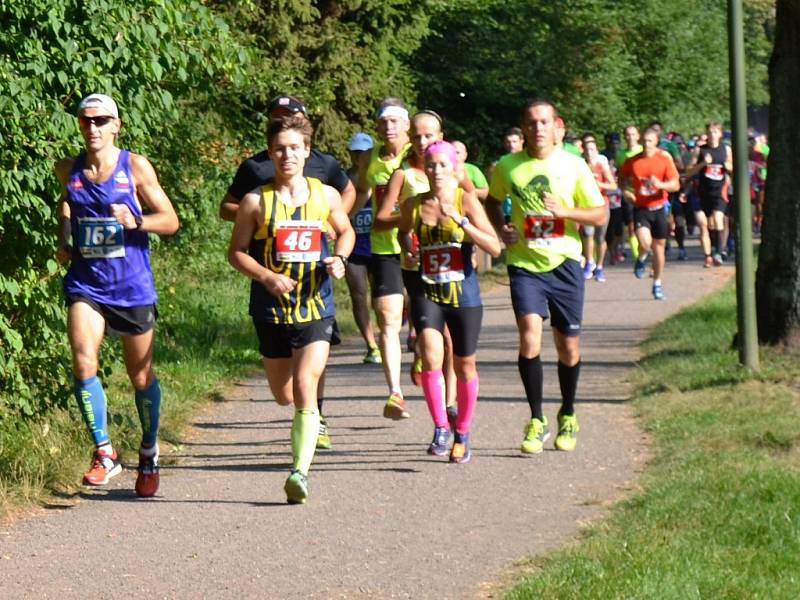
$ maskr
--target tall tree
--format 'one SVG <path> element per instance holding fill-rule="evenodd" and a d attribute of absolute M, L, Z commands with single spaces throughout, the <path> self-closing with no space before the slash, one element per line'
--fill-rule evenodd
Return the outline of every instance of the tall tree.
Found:
<path fill-rule="evenodd" d="M 770 156 L 761 244 L 756 284 L 759 340 L 766 343 L 782 343 L 794 347 L 800 346 L 800 204 L 797 197 L 797 175 L 800 171 L 800 98 L 796 87 L 800 79 L 800 3 L 796 0 L 777 0 L 775 43 L 769 67 L 770 95 Z"/>

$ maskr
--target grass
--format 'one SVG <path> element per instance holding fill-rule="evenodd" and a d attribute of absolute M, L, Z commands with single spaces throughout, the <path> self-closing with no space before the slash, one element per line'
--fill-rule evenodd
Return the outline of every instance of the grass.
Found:
<path fill-rule="evenodd" d="M 508 600 L 561 597 L 584 598 L 770 598 L 797 598 L 800 587 L 800 362 L 798 354 L 782 354 L 772 349 L 762 350 L 762 370 L 757 376 L 738 366 L 736 353 L 730 346 L 735 328 L 735 295 L 732 288 L 683 311 L 658 327 L 644 346 L 645 356 L 634 378 L 637 390 L 633 405 L 653 444 L 654 457 L 640 480 L 641 490 L 616 506 L 606 520 L 585 530 L 579 543 L 545 556 L 532 558 L 522 567 L 530 573 L 505 595 Z"/>

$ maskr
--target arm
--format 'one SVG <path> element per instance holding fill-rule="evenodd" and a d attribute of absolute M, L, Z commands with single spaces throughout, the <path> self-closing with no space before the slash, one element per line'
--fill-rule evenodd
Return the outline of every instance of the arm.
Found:
<path fill-rule="evenodd" d="M 398 225 L 398 241 L 402 250 L 405 254 L 407 259 L 411 262 L 416 262 L 417 257 L 413 252 L 412 230 L 414 226 L 413 217 L 414 199 L 410 198 L 401 205 L 401 213 Z"/>
<path fill-rule="evenodd" d="M 234 197 L 229 190 L 226 194 L 220 204 L 219 211 L 219 215 L 221 219 L 232 222 L 236 220 L 236 215 L 240 200 Z"/>
<path fill-rule="evenodd" d="M 726 149 L 725 169 L 729 174 L 733 173 L 733 159 L 731 147 L 726 145 L 725 147 Z"/>
<path fill-rule="evenodd" d="M 229 263 L 236 269 L 248 277 L 261 283 L 272 295 L 279 297 L 293 290 L 297 282 L 283 275 L 272 271 L 261 265 L 249 255 L 248 249 L 262 215 L 261 200 L 258 192 L 252 192 L 244 195 L 237 211 L 229 245 L 227 256 Z"/>
<path fill-rule="evenodd" d="M 501 249 L 500 242 L 491 223 L 483 207 L 476 194 L 465 193 L 462 197 L 462 207 L 465 216 L 469 219 L 469 223 L 464 226 L 464 230 L 479 247 L 496 258 L 500 255 Z"/>
<path fill-rule="evenodd" d="M 617 189 L 617 183 L 613 174 L 611 168 L 607 163 L 603 163 L 603 177 L 604 181 L 599 183 L 599 187 L 603 190 L 610 191 Z"/>
<path fill-rule="evenodd" d="M 578 207 L 570 208 L 565 206 L 553 195 L 549 193 L 544 193 L 544 205 L 546 209 L 552 213 L 554 217 L 562 219 L 569 219 L 583 225 L 594 226 L 599 227 L 603 225 L 606 219 L 606 210 L 605 205 L 588 208 L 582 208 Z"/>
<path fill-rule="evenodd" d="M 700 164 L 699 157 L 700 149 L 696 148 L 692 153 L 692 157 L 689 162 L 686 168 L 685 173 L 687 179 L 692 177 L 698 173 L 705 165 L 704 163 Z"/>
<path fill-rule="evenodd" d="M 392 215 L 394 208 L 399 201 L 399 197 L 405 180 L 405 172 L 401 169 L 396 169 L 392 175 L 385 191 L 380 201 L 380 204 L 375 207 L 375 218 L 372 226 L 375 231 L 384 231 L 389 230 L 397 226 L 399 219 L 399 215 Z M 377 200 L 373 197 L 373 201 Z"/>
<path fill-rule="evenodd" d="M 353 209 L 356 202 L 356 189 L 352 182 L 348 179 L 345 188 L 340 192 L 341 202 L 341 207 L 346 214 L 350 214 Z"/>
<path fill-rule="evenodd" d="M 58 214 L 58 227 L 56 259 L 62 265 L 71 259 L 72 244 L 71 235 L 71 213 L 67 198 L 66 186 L 70 172 L 74 163 L 74 159 L 70 158 L 66 158 L 57 162 L 55 166 L 55 172 L 63 190 L 59 201 Z"/>
<path fill-rule="evenodd" d="M 142 231 L 168 235 L 175 233 L 179 227 L 178 217 L 170 201 L 159 182 L 154 169 L 150 163 L 145 157 L 131 153 L 130 158 L 131 173 L 133 177 L 136 195 L 143 207 L 147 207 L 151 213 L 142 216 L 142 222 L 139 228 Z M 127 205 L 121 204 L 116 204 L 111 207 L 114 215 L 120 224 L 127 229 L 138 229 L 134 217 Z"/>
<path fill-rule="evenodd" d="M 355 233 L 350 223 L 347 213 L 344 209 L 340 195 L 334 188 L 326 185 L 325 189 L 330 206 L 328 222 L 337 237 L 334 250 L 334 256 L 327 257 L 323 261 L 329 274 L 338 280 L 345 276 L 346 258 L 351 254 L 355 241 Z"/>

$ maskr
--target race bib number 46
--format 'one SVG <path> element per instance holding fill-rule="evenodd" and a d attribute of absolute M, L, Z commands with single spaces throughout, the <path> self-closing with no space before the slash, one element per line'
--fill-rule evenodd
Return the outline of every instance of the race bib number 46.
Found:
<path fill-rule="evenodd" d="M 125 256 L 124 233 L 124 227 L 113 217 L 87 217 L 78 219 L 79 233 L 79 251 L 84 258 L 117 258 Z"/>
<path fill-rule="evenodd" d="M 296 221 L 277 221 L 276 226 L 275 240 L 276 260 L 283 262 L 300 262 L 307 263 L 319 261 L 321 256 L 321 245 L 322 221 L 300 220 Z"/>
<path fill-rule="evenodd" d="M 563 237 L 565 232 L 565 223 L 564 219 L 559 219 L 549 214 L 528 213 L 525 215 L 524 230 L 524 234 L 529 246 L 536 247 L 547 246 L 552 241 Z"/>
<path fill-rule="evenodd" d="M 421 252 L 422 272 L 422 279 L 427 283 L 446 283 L 462 281 L 465 277 L 461 244 L 443 244 L 423 247 Z"/>

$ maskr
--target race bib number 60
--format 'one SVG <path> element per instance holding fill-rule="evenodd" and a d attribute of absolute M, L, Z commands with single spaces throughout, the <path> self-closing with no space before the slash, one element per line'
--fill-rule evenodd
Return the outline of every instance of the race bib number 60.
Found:
<path fill-rule="evenodd" d="M 564 237 L 565 227 L 565 220 L 556 218 L 550 214 L 530 213 L 525 214 L 524 230 L 524 234 L 529 246 L 535 247 L 548 246 L 552 240 Z"/>
<path fill-rule="evenodd" d="M 117 258 L 125 256 L 124 233 L 124 227 L 113 217 L 87 217 L 78 219 L 79 233 L 79 251 L 84 258 Z"/>
<path fill-rule="evenodd" d="M 298 262 L 307 263 L 319 261 L 321 256 L 321 245 L 322 221 L 306 220 L 298 220 L 296 221 L 277 221 L 276 226 L 275 240 L 276 260 L 283 262 Z"/>
<path fill-rule="evenodd" d="M 462 281 L 465 277 L 461 244 L 455 243 L 423 247 L 421 252 L 422 272 L 422 279 L 427 283 L 448 283 Z"/>

